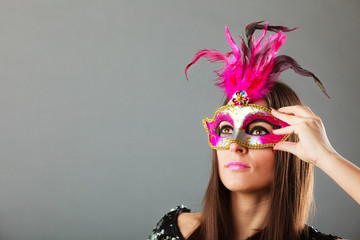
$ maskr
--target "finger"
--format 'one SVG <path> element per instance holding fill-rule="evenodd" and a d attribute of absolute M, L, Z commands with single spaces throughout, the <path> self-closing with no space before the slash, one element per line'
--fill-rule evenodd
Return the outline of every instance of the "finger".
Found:
<path fill-rule="evenodd" d="M 295 133 L 295 128 L 297 128 L 293 125 L 285 127 L 278 129 L 273 129 L 272 132 L 273 134 L 278 135 L 283 135 Z"/>
<path fill-rule="evenodd" d="M 287 113 L 283 113 L 278 111 L 274 109 L 272 109 L 271 114 L 277 118 L 289 124 L 289 125 L 293 125 L 298 123 L 304 120 L 304 118 L 303 117 L 291 115 Z"/>
<path fill-rule="evenodd" d="M 289 152 L 295 155 L 299 155 L 297 153 L 298 143 L 292 142 L 280 142 L 276 144 L 273 148 L 273 150 L 278 150 L 282 151 Z"/>
<path fill-rule="evenodd" d="M 297 116 L 308 117 L 312 117 L 316 116 L 311 110 L 308 106 L 296 105 L 292 106 L 289 106 L 280 108 L 276 111 L 282 112 L 280 113 L 285 113 Z"/>

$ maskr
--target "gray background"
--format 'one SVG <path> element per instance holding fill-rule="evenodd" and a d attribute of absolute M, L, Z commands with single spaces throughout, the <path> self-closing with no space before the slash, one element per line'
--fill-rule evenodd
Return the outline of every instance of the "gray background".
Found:
<path fill-rule="evenodd" d="M 211 1 L 207 0 L 121 1 L 68 0 L 56 1 L 35 0 L 31 1 L 1 0 L 0 5 L 0 199 L 0 239 L 10 240 L 73 239 L 145 239 L 162 215 L 178 204 L 185 204 L 195 211 L 199 211 L 210 171 L 210 152 L 201 122 L 204 116 L 211 116 L 220 104 L 223 95 L 213 84 L 215 66 L 202 60 L 189 71 L 190 82 L 186 82 L 183 71 L 195 52 L 202 48 L 213 48 L 226 52 L 231 50 L 224 37 L 224 26 L 227 24 L 234 37 L 243 33 L 245 25 L 253 21 L 266 20 L 275 25 L 298 26 L 299 30 L 287 34 L 288 40 L 279 53 L 293 56 L 304 67 L 314 71 L 323 82 L 333 100 L 328 100 L 310 79 L 300 77 L 289 71 L 280 77 L 295 89 L 306 104 L 322 118 L 333 146 L 342 155 L 359 166 L 359 82 L 360 2 L 355 0 L 257 1 Z M 322 231 L 337 234 L 346 238 L 360 239 L 360 207 L 325 174 L 317 169 L 315 187 L 316 213 L 311 223 Z"/>

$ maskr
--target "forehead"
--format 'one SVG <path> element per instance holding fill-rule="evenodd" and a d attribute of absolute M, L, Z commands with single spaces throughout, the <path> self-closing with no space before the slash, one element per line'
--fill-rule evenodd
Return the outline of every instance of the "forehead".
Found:
<path fill-rule="evenodd" d="M 253 104 L 265 107 L 266 108 L 268 108 L 266 101 L 264 99 L 260 99 L 258 100 L 250 103 Z M 226 105 L 229 105 L 234 104 L 232 100 L 230 99 Z"/>

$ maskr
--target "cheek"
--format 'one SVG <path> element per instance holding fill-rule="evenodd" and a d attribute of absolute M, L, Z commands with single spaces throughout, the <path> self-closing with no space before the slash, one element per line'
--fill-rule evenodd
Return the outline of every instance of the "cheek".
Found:
<path fill-rule="evenodd" d="M 230 151 L 228 150 L 219 150 L 217 151 L 216 152 L 217 156 L 217 160 L 219 173 L 220 175 L 222 174 L 221 172 L 225 170 L 226 166 L 226 165 L 232 157 L 232 155 Z"/>
<path fill-rule="evenodd" d="M 258 173 L 268 180 L 273 178 L 274 174 L 275 158 L 275 152 L 271 149 L 264 149 L 262 150 L 255 150 L 259 152 L 257 152 L 253 159 L 253 165 L 254 169 L 258 171 Z"/>
<path fill-rule="evenodd" d="M 218 150 L 220 151 L 216 151 L 217 157 L 218 170 L 220 178 L 223 179 L 224 173 L 223 173 L 225 169 L 226 161 L 226 159 L 229 159 L 229 157 L 227 153 L 229 151 L 225 150 Z"/>
<path fill-rule="evenodd" d="M 268 148 L 264 149 L 261 149 L 251 150 L 252 154 L 253 163 L 257 165 L 261 165 L 264 167 L 268 167 L 272 166 L 275 160 L 275 153 L 272 149 Z"/>
<path fill-rule="evenodd" d="M 216 150 L 217 158 L 220 165 L 221 160 L 222 162 L 223 160 L 224 159 L 226 154 L 225 151 L 218 150 L 217 152 Z"/>

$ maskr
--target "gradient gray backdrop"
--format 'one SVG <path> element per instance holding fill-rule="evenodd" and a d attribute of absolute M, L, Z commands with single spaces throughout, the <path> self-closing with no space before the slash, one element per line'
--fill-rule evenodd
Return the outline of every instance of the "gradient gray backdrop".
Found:
<path fill-rule="evenodd" d="M 279 53 L 295 57 L 300 64 L 316 73 L 332 97 L 330 102 L 311 79 L 298 76 L 289 70 L 280 77 L 295 89 L 306 104 L 323 119 L 329 137 L 336 150 L 359 166 L 359 110 L 360 2 L 355 0 L 252 1 L 176 0 L 153 1 L 37 0 L 30 1 L 0 0 L 0 6 L 0 240 L 49 240 L 145 239 L 162 215 L 178 204 L 184 204 L 195 211 L 199 211 L 210 172 L 210 152 L 201 120 L 205 116 L 211 116 L 220 104 L 223 95 L 213 84 L 215 66 L 203 60 L 189 70 L 189 83 L 184 79 L 184 68 L 196 51 L 202 48 L 213 48 L 226 52 L 230 50 L 224 36 L 224 25 L 228 26 L 233 36 L 240 35 L 249 22 L 266 19 L 272 24 L 301 28 L 287 35 L 288 40 Z M 316 214 L 311 223 L 322 231 L 337 234 L 345 238 L 360 239 L 360 207 L 326 175 L 317 169 L 315 179 Z"/>

